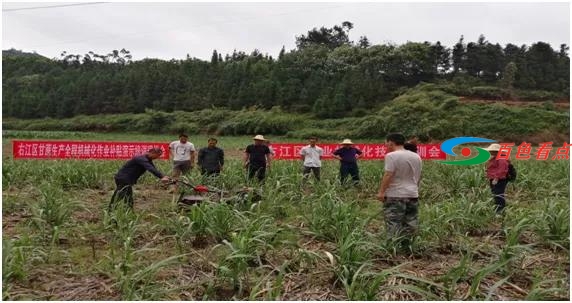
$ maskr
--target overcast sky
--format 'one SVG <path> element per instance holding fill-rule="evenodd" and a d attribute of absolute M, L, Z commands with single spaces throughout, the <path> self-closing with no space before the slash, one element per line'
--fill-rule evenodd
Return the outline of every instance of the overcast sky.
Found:
<path fill-rule="evenodd" d="M 103 3 L 74 6 L 62 6 L 76 3 L 18 3 L 2 2 L 2 49 L 12 48 L 37 52 L 48 57 L 59 57 L 62 51 L 77 54 L 84 54 L 90 51 L 103 54 L 115 49 L 125 48 L 131 51 L 134 59 L 150 58 L 173 59 L 183 59 L 188 55 L 209 60 L 214 48 L 223 54 L 230 53 L 235 49 L 250 52 L 256 48 L 275 57 L 284 44 L 288 50 L 295 48 L 295 36 L 302 34 L 315 27 L 325 26 L 329 27 L 347 20 L 354 23 L 354 28 L 350 33 L 350 38 L 356 42 L 361 35 L 366 35 L 373 44 L 390 42 L 399 44 L 409 41 L 438 41 L 447 46 L 452 46 L 463 34 L 466 41 L 475 41 L 482 32 L 491 43 L 531 44 L 538 41 L 550 43 L 557 50 L 562 43 L 570 44 L 570 12 L 569 3 L 347 3 L 340 2 L 326 3 L 119 3 Z M 47 8 L 35 7 L 58 6 Z"/>

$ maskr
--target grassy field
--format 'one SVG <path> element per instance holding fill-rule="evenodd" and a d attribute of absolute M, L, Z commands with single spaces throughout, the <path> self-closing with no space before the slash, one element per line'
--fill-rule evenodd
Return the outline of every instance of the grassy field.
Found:
<path fill-rule="evenodd" d="M 420 196 L 420 229 L 411 254 L 398 253 L 394 244 L 385 237 L 381 204 L 375 198 L 383 168 L 382 161 L 360 162 L 361 188 L 345 188 L 337 184 L 338 165 L 332 161 L 325 161 L 322 183 L 302 187 L 300 162 L 277 161 L 262 189 L 262 202 L 233 205 L 206 203 L 185 212 L 177 211 L 173 195 L 159 185 L 153 176 L 146 174 L 135 187 L 135 213 L 105 212 L 114 187 L 113 176 L 124 161 L 16 161 L 11 158 L 10 138 L 153 141 L 171 141 L 177 138 L 162 136 L 76 133 L 4 132 L 3 137 L 2 196 L 3 246 L 3 300 L 214 300 L 240 299 L 293 300 L 568 300 L 570 282 L 569 249 L 570 161 L 519 161 L 515 164 L 519 173 L 516 183 L 509 184 L 507 194 L 508 208 L 505 218 L 494 218 L 492 197 L 485 181 L 483 166 L 455 167 L 425 161 Z M 221 137 L 219 142 L 229 156 L 225 171 L 215 185 L 230 190 L 240 188 L 247 182 L 238 158 L 250 137 Z M 155 161 L 161 171 L 171 172 L 168 161 Z M 191 141 L 204 147 L 207 137 L 191 136 Z M 190 177 L 198 181 L 198 171 L 193 171 Z"/>

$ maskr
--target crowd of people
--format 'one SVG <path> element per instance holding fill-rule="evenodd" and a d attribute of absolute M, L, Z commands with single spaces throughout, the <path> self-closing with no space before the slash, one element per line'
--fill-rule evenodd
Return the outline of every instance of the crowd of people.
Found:
<path fill-rule="evenodd" d="M 384 171 L 377 196 L 384 206 L 384 214 L 387 233 L 393 238 L 398 239 L 404 247 L 408 247 L 418 225 L 418 204 L 422 167 L 422 161 L 417 152 L 416 142 L 407 142 L 402 134 L 395 133 L 386 136 L 387 153 L 384 160 Z M 158 148 L 151 149 L 143 155 L 137 155 L 125 163 L 115 176 L 116 189 L 109 205 L 110 211 L 117 200 L 124 200 L 132 209 L 133 205 L 133 192 L 132 187 L 146 170 L 164 182 L 168 182 L 190 172 L 195 166 L 195 145 L 188 141 L 187 134 L 181 134 L 178 140 L 170 143 L 169 147 L 173 163 L 171 177 L 165 175 L 156 168 L 152 161 L 162 156 L 162 150 Z M 255 179 L 261 183 L 265 181 L 267 170 L 271 168 L 274 153 L 263 135 L 255 135 L 253 144 L 248 145 L 244 151 L 243 168 L 247 170 L 247 180 Z M 492 154 L 486 165 L 486 174 L 495 201 L 497 214 L 502 214 L 505 207 L 505 192 L 508 181 L 507 177 L 509 164 L 507 160 L 495 158 L 501 146 L 494 143 L 485 149 Z M 350 176 L 354 185 L 360 185 L 358 161 L 362 153 L 349 138 L 340 143 L 341 147 L 334 151 L 332 156 L 340 162 L 340 183 L 345 184 Z M 196 162 L 203 176 L 216 177 L 223 171 L 225 162 L 224 151 L 217 146 L 217 139 L 209 137 L 207 146 L 199 150 Z M 322 158 L 324 150 L 317 145 L 318 137 L 309 137 L 309 144 L 300 149 L 299 153 L 302 164 L 303 183 L 307 181 L 312 173 L 317 182 L 321 179 Z"/>

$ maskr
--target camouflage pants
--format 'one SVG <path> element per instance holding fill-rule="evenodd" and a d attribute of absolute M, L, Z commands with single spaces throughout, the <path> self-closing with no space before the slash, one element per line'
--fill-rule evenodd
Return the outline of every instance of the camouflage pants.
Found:
<path fill-rule="evenodd" d="M 416 233 L 418 225 L 418 198 L 396 198 L 386 197 L 384 203 L 384 211 L 386 227 L 386 231 L 389 237 L 395 239 L 401 238 L 402 242 L 409 242 L 414 234 Z"/>

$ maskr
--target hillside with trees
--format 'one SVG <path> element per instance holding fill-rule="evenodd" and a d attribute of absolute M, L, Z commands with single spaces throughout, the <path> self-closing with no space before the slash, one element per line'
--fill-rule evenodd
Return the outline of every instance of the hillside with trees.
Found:
<path fill-rule="evenodd" d="M 3 51 L 3 117 L 20 119 L 69 118 L 81 115 L 123 114 L 141 114 L 149 111 L 169 113 L 197 111 L 216 108 L 231 111 L 256 108 L 260 110 L 268 110 L 278 107 L 285 113 L 306 114 L 315 119 L 359 118 L 383 109 L 391 101 L 423 83 L 431 83 L 434 89 L 451 96 L 490 100 L 546 101 L 550 108 L 550 102 L 569 100 L 569 47 L 563 43 L 556 50 L 549 44 L 540 41 L 530 45 L 499 44 L 490 42 L 482 35 L 475 41 L 468 41 L 462 36 L 455 45 L 447 46 L 438 42 L 408 42 L 402 45 L 390 44 L 372 45 L 367 37 L 361 36 L 357 42 L 350 40 L 351 21 L 330 27 L 315 28 L 296 37 L 297 48 L 287 51 L 284 47 L 276 59 L 255 49 L 249 53 L 235 50 L 232 54 L 222 54 L 214 50 L 210 61 L 200 60 L 189 55 L 183 60 L 170 60 L 148 59 L 134 61 L 129 50 L 114 50 L 107 54 L 76 54 L 62 53 L 60 58 L 49 59 L 41 56 L 25 56 Z"/>
<path fill-rule="evenodd" d="M 205 109 L 191 112 L 185 111 L 166 112 L 147 110 L 143 113 L 133 114 L 82 115 L 63 119 L 3 119 L 3 129 L 22 130 L 93 132 L 119 132 L 168 133 L 174 135 L 182 131 L 194 134 L 209 134 L 230 136 L 247 135 L 258 133 L 296 138 L 315 136 L 328 140 L 338 140 L 344 137 L 366 140 L 376 140 L 391 132 L 401 132 L 409 136 L 417 136 L 420 142 L 440 141 L 457 136 L 480 136 L 515 142 L 525 141 L 534 144 L 549 141 L 559 144 L 568 141 L 570 124 L 569 112 L 556 110 L 548 104 L 541 106 L 511 107 L 500 104 L 462 104 L 457 97 L 442 91 L 436 84 L 420 84 L 383 105 L 381 109 L 369 112 L 361 117 L 351 117 L 332 119 L 317 118 L 313 113 L 300 114 L 287 112 L 278 107 L 267 110 L 253 109 L 234 110 L 226 109 Z"/>

